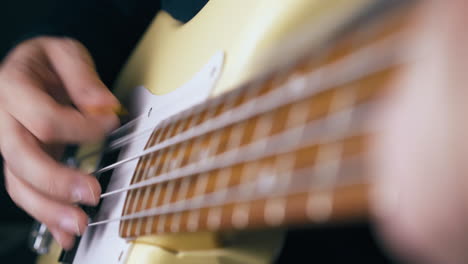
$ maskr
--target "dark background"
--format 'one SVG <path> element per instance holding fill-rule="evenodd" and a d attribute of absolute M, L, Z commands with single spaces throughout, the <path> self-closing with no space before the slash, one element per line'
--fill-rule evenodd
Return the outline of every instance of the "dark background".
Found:
<path fill-rule="evenodd" d="M 40 0 L 36 1 L 28 0 L 1 0 L 0 7 L 0 56 L 3 56 L 16 40 L 34 27 L 38 22 L 41 19 L 48 16 L 58 0 Z"/>

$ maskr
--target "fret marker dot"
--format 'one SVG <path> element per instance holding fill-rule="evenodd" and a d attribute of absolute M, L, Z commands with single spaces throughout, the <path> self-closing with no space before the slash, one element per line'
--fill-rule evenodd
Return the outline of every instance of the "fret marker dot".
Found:
<path fill-rule="evenodd" d="M 207 223 L 208 228 L 212 230 L 218 230 L 221 224 L 221 216 L 222 212 L 221 208 L 212 208 L 209 212 Z"/>
<path fill-rule="evenodd" d="M 249 217 L 249 209 L 248 205 L 239 205 L 237 206 L 236 206 L 232 215 L 232 223 L 234 227 L 241 229 L 246 227 L 248 223 Z"/>
<path fill-rule="evenodd" d="M 270 225 L 275 226 L 279 225 L 284 221 L 286 208 L 286 201 L 282 198 L 278 198 L 280 199 L 276 199 L 268 201 L 265 207 L 265 222 Z"/>
<path fill-rule="evenodd" d="M 327 221 L 331 216 L 333 209 L 333 203 L 332 198 L 330 194 L 322 194 L 318 195 L 310 195 L 307 202 L 307 208 L 306 212 L 309 219 L 315 222 L 321 223 Z"/>
<path fill-rule="evenodd" d="M 193 232 L 197 230 L 198 226 L 199 218 L 200 215 L 199 211 L 194 211 L 190 213 L 188 218 L 187 227 L 188 231 L 189 231 Z"/>

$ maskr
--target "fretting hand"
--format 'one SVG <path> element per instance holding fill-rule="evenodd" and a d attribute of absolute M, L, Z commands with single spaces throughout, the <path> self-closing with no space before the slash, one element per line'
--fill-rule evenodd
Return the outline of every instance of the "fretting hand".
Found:
<path fill-rule="evenodd" d="M 468 54 L 466 50 L 468 46 L 467 21 L 467 1 L 461 0 L 451 1 L 425 1 L 421 11 L 410 34 L 411 38 L 408 55 L 412 56 L 411 61 L 404 70 L 399 79 L 392 84 L 392 89 L 396 91 L 384 114 L 378 116 L 383 132 L 375 141 L 375 150 L 372 157 L 376 160 L 373 173 L 377 178 L 373 208 L 382 236 L 394 253 L 413 263 L 468 263 L 468 149 L 467 145 L 468 125 Z"/>

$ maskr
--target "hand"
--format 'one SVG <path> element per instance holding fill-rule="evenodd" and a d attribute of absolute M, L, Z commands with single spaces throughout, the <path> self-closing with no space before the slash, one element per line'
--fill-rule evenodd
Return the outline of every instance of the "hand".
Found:
<path fill-rule="evenodd" d="M 99 140 L 108 132 L 118 126 L 118 118 L 112 111 L 120 104 L 102 82 L 95 71 L 92 59 L 84 46 L 73 39 L 40 37 L 23 42 L 8 54 L 0 68 L 0 151 L 4 159 L 6 188 L 14 202 L 39 221 L 47 225 L 57 241 L 65 248 L 69 248 L 73 245 L 75 235 L 81 235 L 87 226 L 88 216 L 75 204 L 97 205 L 101 190 L 99 184 L 94 177 L 64 166 L 57 161 L 61 153 L 61 146 L 65 143 L 79 143 Z"/>
<path fill-rule="evenodd" d="M 450 2 L 436 1 L 427 1 L 421 10 L 410 34 L 411 38 L 409 52 L 415 59 L 406 67 L 400 77 L 391 85 L 395 92 L 383 113 L 377 118 L 381 123 L 383 133 L 376 138 L 374 151 L 372 157 L 376 159 L 373 173 L 377 178 L 373 207 L 379 229 L 387 245 L 399 256 L 411 263 L 468 263 L 468 196 L 468 146 L 467 142 L 468 128 L 468 54 L 466 50 L 468 43 L 468 35 L 466 31 L 466 1 L 455 0 Z"/>

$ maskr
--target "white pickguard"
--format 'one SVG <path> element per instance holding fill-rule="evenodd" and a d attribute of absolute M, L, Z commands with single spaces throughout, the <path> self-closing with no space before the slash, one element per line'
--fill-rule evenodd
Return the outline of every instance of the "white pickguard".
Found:
<path fill-rule="evenodd" d="M 137 131 L 144 131 L 155 126 L 160 122 L 168 117 L 207 99 L 220 75 L 224 59 L 223 52 L 217 52 L 210 60 L 191 80 L 181 87 L 170 93 L 158 96 L 151 93 L 144 87 L 138 87 L 134 89 L 131 100 L 132 104 L 127 107 L 133 119 L 144 114 L 144 117 L 138 120 Z M 89 227 L 81 239 L 74 261 L 75 264 L 91 264 L 95 263 L 102 264 L 124 263 L 130 246 L 127 241 L 119 236 L 119 220 L 103 225 Z M 104 198 L 100 209 L 93 221 L 117 218 L 121 216 L 126 196 L 126 192 Z M 121 188 L 129 185 L 139 160 L 134 160 L 115 169 L 106 192 Z M 141 152 L 148 140 L 151 133 L 147 134 L 122 149 L 119 156 L 119 160 L 135 155 Z M 146 114 L 151 110 L 151 115 Z"/>

